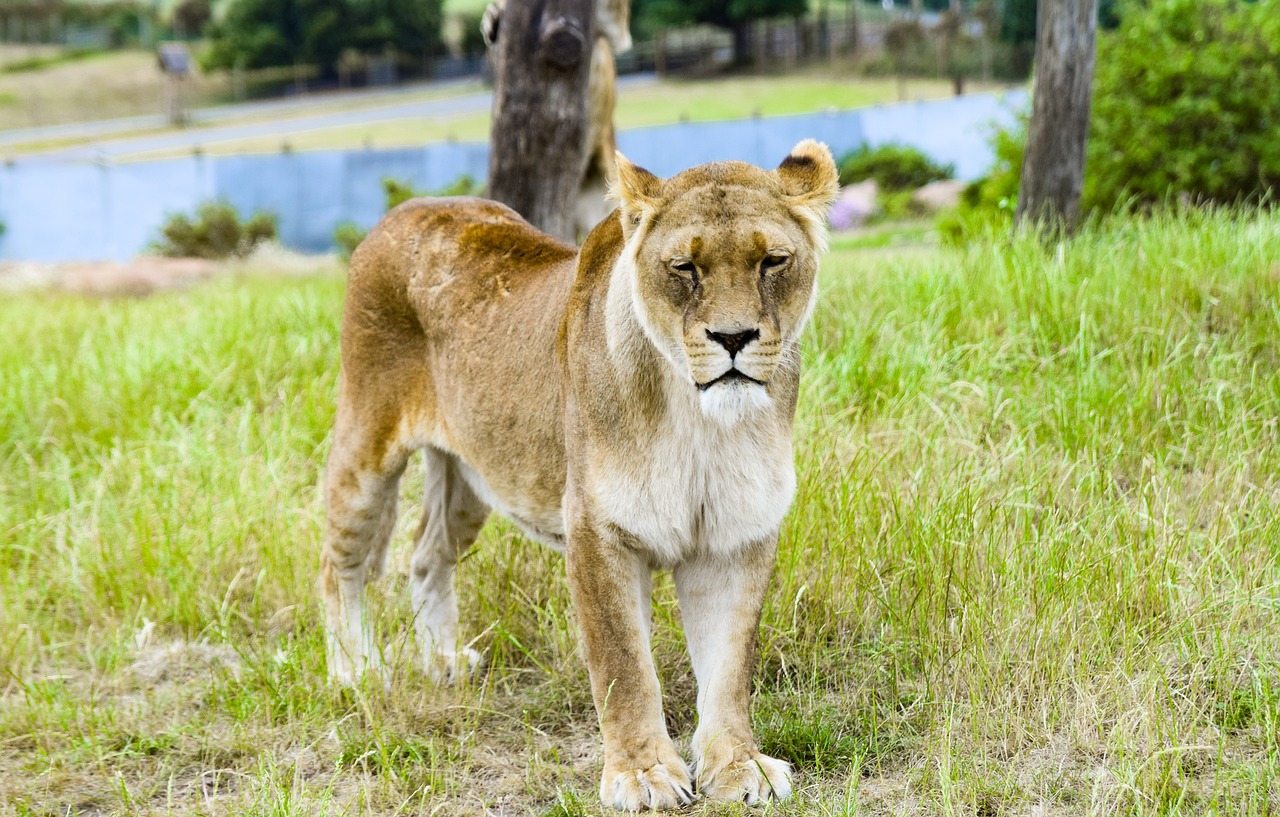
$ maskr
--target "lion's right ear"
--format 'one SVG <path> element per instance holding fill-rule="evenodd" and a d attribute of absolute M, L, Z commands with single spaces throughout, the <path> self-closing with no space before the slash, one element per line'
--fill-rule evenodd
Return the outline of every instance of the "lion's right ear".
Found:
<path fill-rule="evenodd" d="M 629 240 L 636 228 L 640 226 L 646 217 L 656 211 L 660 202 L 662 180 L 648 171 L 630 162 L 621 152 L 616 152 L 617 178 L 611 186 L 610 195 L 619 204 L 622 227 L 625 238 Z"/>
<path fill-rule="evenodd" d="M 794 206 L 817 222 L 824 222 L 829 208 L 839 195 L 838 170 L 828 145 L 808 138 L 796 145 L 776 170 L 785 192 Z"/>

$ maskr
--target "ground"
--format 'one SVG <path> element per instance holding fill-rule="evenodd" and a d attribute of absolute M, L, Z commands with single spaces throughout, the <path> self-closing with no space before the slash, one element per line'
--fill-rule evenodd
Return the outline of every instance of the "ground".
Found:
<path fill-rule="evenodd" d="M 807 336 L 797 439 L 798 498 L 782 532 L 780 561 L 762 625 L 753 714 L 764 749 L 794 762 L 798 792 L 770 815 L 1273 814 L 1280 808 L 1280 311 L 1280 213 L 1181 213 L 1098 225 L 1061 246 L 995 232 L 957 250 L 939 246 L 925 227 L 838 240 L 823 269 L 821 302 Z M 421 474 L 408 477 L 392 572 L 372 593 L 392 667 L 390 683 L 347 692 L 327 685 L 315 587 L 322 508 L 317 486 L 333 416 L 342 272 L 273 276 L 267 264 L 141 299 L 26 292 L 0 299 L 0 624 L 0 814 L 595 815 L 600 750 L 561 559 L 495 519 L 459 570 L 464 629 L 489 663 L 472 687 L 431 689 L 415 669 L 404 574 Z M 669 579 L 657 580 L 654 631 L 670 729 L 687 748 L 695 693 Z M 699 804 L 687 814 L 747 814 L 746 807 Z"/>
<path fill-rule="evenodd" d="M 308 275 L 334 268 L 337 262 L 333 256 L 306 256 L 289 251 L 275 244 L 263 244 L 248 258 L 222 261 L 142 255 L 125 262 L 71 262 L 51 263 L 0 261 L 0 294 L 34 291 L 93 296 L 144 296 L 164 291 L 184 288 L 212 279 L 230 276 L 252 276 L 259 273 L 274 277 Z"/>

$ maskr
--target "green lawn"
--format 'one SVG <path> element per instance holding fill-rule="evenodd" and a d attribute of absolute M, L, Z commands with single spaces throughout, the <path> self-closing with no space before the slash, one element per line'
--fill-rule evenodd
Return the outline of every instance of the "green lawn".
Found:
<path fill-rule="evenodd" d="M 838 240 L 824 267 L 821 302 L 809 333 L 797 433 L 798 499 L 783 532 L 780 561 L 762 626 L 754 711 L 764 748 L 796 764 L 796 798 L 768 812 L 698 806 L 691 814 L 847 815 L 852 814 L 1274 814 L 1280 802 L 1280 257 L 1280 212 L 1179 216 L 1116 223 L 1055 247 L 996 235 L 962 250 Z M 464 626 L 490 667 L 473 688 L 430 689 L 413 668 L 405 553 L 421 476 L 408 480 L 393 574 L 373 591 L 375 610 L 399 667 L 389 685 L 348 693 L 326 686 L 315 584 L 322 508 L 317 488 L 333 414 L 342 276 L 230 280 L 137 301 L 29 294 L 0 300 L 0 636 L 0 814 L 595 815 L 600 753 L 560 558 L 494 521 L 459 570 Z M 673 734 L 687 746 L 695 697 L 670 581 L 657 582 L 655 645 Z"/>

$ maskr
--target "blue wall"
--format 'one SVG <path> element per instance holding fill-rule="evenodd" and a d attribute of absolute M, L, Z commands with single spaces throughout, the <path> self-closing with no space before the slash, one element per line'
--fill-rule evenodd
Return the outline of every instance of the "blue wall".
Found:
<path fill-rule="evenodd" d="M 266 209 L 278 215 L 282 243 L 306 251 L 330 250 L 335 226 L 346 220 L 368 229 L 381 217 L 384 201 L 381 180 L 389 176 L 426 189 L 441 189 L 465 174 L 482 181 L 488 173 L 487 143 L 438 143 L 411 149 L 302 152 L 278 155 L 187 158 L 117 165 L 16 161 L 0 168 L 0 221 L 7 227 L 0 239 L 0 258 L 37 261 L 124 260 L 146 249 L 169 213 L 193 213 L 201 202 L 226 199 L 244 214 Z M 991 128 L 1010 124 L 1027 99 L 1024 91 L 813 114 L 706 123 L 688 123 L 623 131 L 618 138 L 620 149 L 633 161 L 664 177 L 701 162 L 738 159 L 773 168 L 796 142 L 808 137 L 827 142 L 837 155 L 866 144 L 874 146 L 892 141 L 915 146 L 938 161 L 955 163 L 958 178 L 973 179 L 985 173 L 993 158 L 989 144 Z"/>

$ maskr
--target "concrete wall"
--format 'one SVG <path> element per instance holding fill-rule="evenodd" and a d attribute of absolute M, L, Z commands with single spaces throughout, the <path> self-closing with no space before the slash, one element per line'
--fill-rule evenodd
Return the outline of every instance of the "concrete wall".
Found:
<path fill-rule="evenodd" d="M 266 209 L 278 215 L 282 243 L 306 251 L 330 250 L 334 228 L 345 220 L 367 229 L 381 217 L 384 203 L 381 179 L 391 176 L 423 189 L 442 189 L 464 174 L 483 181 L 487 173 L 488 147 L 483 143 L 439 143 L 411 149 L 300 152 L 280 155 L 225 157 L 202 156 L 132 164 L 14 162 L 0 168 L 0 221 L 7 227 L 0 239 L 0 258 L 31 261 L 124 260 L 146 249 L 169 213 L 193 213 L 202 201 L 225 199 L 245 214 Z M 625 131 L 619 135 L 619 148 L 635 162 L 664 177 L 705 161 L 738 159 L 773 168 L 796 142 L 811 137 L 827 142 L 837 155 L 866 144 L 902 143 L 917 147 L 936 160 L 954 163 L 960 179 L 982 176 L 992 161 L 989 139 L 992 126 L 1011 124 L 1016 110 L 1026 102 L 1025 92 L 1010 92 L 815 114 L 708 123 L 687 123 Z"/>

